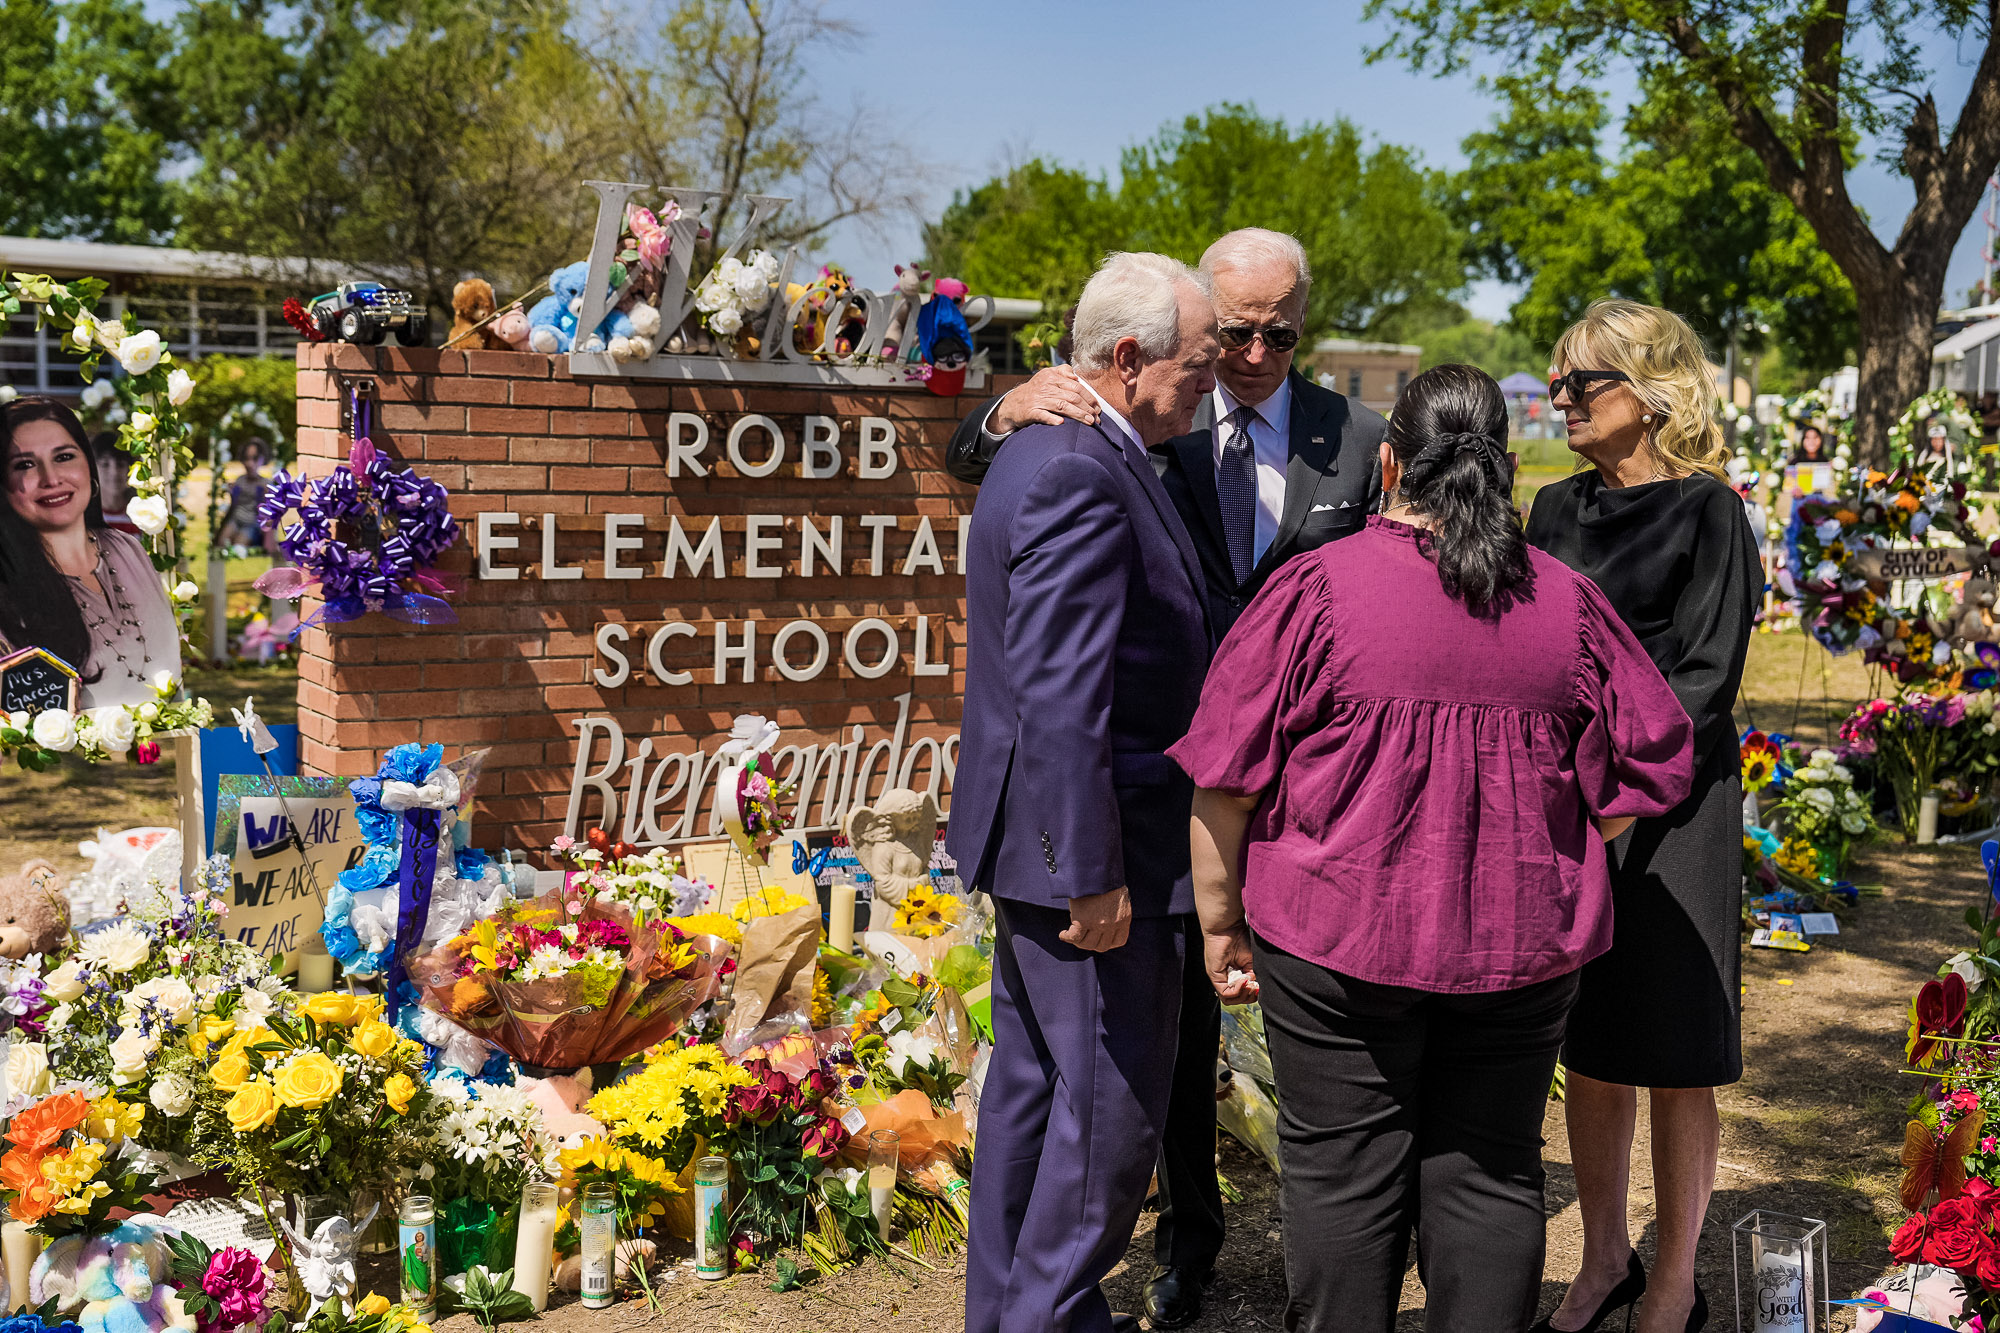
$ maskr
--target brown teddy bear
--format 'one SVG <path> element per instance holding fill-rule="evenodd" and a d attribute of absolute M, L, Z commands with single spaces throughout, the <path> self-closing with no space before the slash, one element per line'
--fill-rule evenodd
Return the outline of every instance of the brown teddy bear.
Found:
<path fill-rule="evenodd" d="M 492 285 L 484 279 L 470 278 L 459 282 L 454 286 L 453 299 L 454 322 L 445 346 L 489 350 L 511 350 L 508 344 L 496 334 L 491 323 L 475 333 L 474 328 L 494 315 L 498 307 Z"/>
<path fill-rule="evenodd" d="M 57 867 L 44 859 L 28 860 L 14 876 L 0 877 L 0 957 L 19 959 L 34 953 L 48 954 L 60 946 L 70 931 L 70 914 Z"/>

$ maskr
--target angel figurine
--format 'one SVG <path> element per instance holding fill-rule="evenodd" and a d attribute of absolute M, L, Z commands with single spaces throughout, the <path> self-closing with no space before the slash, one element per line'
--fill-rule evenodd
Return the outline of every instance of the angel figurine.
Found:
<path fill-rule="evenodd" d="M 355 1257 L 360 1238 L 379 1212 L 378 1204 L 372 1206 L 356 1226 L 342 1216 L 330 1217 L 321 1222 L 310 1237 L 282 1219 L 280 1224 L 291 1243 L 295 1268 L 315 1307 L 337 1295 L 344 1304 L 351 1300 L 356 1288 Z"/>
<path fill-rule="evenodd" d="M 860 805 L 846 815 L 843 829 L 857 861 L 873 881 L 875 896 L 893 906 L 901 906 L 910 889 L 929 880 L 929 868 L 940 812 L 932 795 L 905 789 L 886 790 L 874 805 Z"/>

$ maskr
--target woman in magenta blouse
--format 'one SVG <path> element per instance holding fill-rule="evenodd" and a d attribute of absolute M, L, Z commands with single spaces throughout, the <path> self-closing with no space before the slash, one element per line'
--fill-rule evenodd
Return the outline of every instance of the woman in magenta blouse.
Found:
<path fill-rule="evenodd" d="M 1504 399 L 1490 376 L 1450 364 L 1419 375 L 1402 394 L 1381 452 L 1386 510 L 1356 536 L 1295 558 L 1269 582 L 1219 649 L 1191 732 L 1170 752 L 1198 784 L 1193 824 L 1195 886 L 1209 973 L 1226 1002 L 1261 996 L 1279 1095 L 1290 1329 L 1390 1330 L 1414 1222 L 1430 1330 L 1520 1331 L 1534 1317 L 1543 1257 L 1542 1113 L 1579 967 L 1611 943 L 1611 903 L 1603 842 L 1637 817 L 1671 810 L 1689 788 L 1691 725 L 1658 671 L 1592 583 L 1526 544 L 1512 505 Z"/>

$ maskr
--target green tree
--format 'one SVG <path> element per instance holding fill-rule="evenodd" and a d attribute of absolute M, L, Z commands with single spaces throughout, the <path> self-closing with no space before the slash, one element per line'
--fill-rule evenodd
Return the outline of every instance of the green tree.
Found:
<path fill-rule="evenodd" d="M 1887 0 L 1858 7 L 1848 0 L 1608 0 L 1582 6 L 1568 0 L 1369 0 L 1366 17 L 1391 16 L 1400 27 L 1371 57 L 1394 55 L 1439 75 L 1459 71 L 1474 52 L 1492 52 L 1545 69 L 1569 68 L 1588 79 L 1614 64 L 1635 67 L 1646 86 L 1696 86 L 1716 100 L 1734 138 L 1755 156 L 1768 189 L 1784 197 L 1805 219 L 1856 295 L 1860 383 L 1856 431 L 1864 459 L 1880 460 L 1886 452 L 1888 426 L 1928 384 L 1932 326 L 1942 298 L 1949 257 L 2000 158 L 2000 29 L 1993 0 Z M 1847 190 L 1853 145 L 1870 135 L 1893 143 L 1916 200 L 1890 244 L 1878 238 Z M 1950 35 L 1973 66 L 1970 90 L 1950 132 L 1944 132 L 1918 44 L 1930 31 Z"/>
<path fill-rule="evenodd" d="M 138 0 L 0 0 L 0 171 L 0 230 L 17 235 L 155 244 L 173 232 L 179 191 L 159 170 L 177 140 L 176 105 L 161 70 L 171 50 L 170 30 L 149 20 Z"/>
<path fill-rule="evenodd" d="M 1242 105 L 1224 104 L 1192 116 L 1123 152 L 1116 186 L 1044 161 L 1029 162 L 958 196 L 924 235 L 929 265 L 996 294 L 1039 298 L 1053 311 L 1072 301 L 1108 249 L 1155 250 L 1193 263 L 1218 235 L 1241 226 L 1261 226 L 1291 233 L 1304 244 L 1314 273 L 1302 351 L 1324 332 L 1376 337 L 1397 324 L 1446 317 L 1465 276 L 1459 233 L 1439 204 L 1444 177 L 1423 169 L 1407 150 L 1385 144 L 1368 149 L 1350 122 L 1289 126 Z"/>
<path fill-rule="evenodd" d="M 1421 370 L 1442 364 L 1453 363 L 1476 366 L 1497 380 L 1521 371 L 1541 378 L 1548 369 L 1548 352 L 1510 323 L 1495 324 L 1486 320 L 1468 317 L 1450 323 L 1407 330 L 1401 336 L 1422 346 Z"/>

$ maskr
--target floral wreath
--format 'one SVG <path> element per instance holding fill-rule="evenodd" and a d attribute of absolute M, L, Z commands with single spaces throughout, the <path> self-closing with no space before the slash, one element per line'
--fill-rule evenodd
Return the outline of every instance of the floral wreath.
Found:
<path fill-rule="evenodd" d="M 1888 432 L 1890 459 L 1897 461 L 1908 460 L 1916 451 L 1916 432 L 1920 424 L 1939 414 L 1970 437 L 1976 436 L 1974 417 L 1959 405 L 1954 391 L 1939 387 L 1914 400 Z"/>
<path fill-rule="evenodd" d="M 118 425 L 120 446 L 134 457 L 129 479 L 135 495 L 126 509 L 157 571 L 174 570 L 186 519 L 175 500 L 174 478 L 190 474 L 194 465 L 190 428 L 181 412 L 196 388 L 193 377 L 177 364 L 157 331 L 141 329 L 129 309 L 118 320 L 100 319 L 93 312 L 109 285 L 95 276 L 61 283 L 48 276 L 0 272 L 0 314 L 10 318 L 33 306 L 37 328 L 61 329 L 60 347 L 81 357 L 80 374 L 95 388 L 98 365 L 109 354 L 126 373 L 119 393 L 133 408 Z M 174 697 L 181 685 L 163 672 L 153 683 L 158 699 L 135 705 L 107 705 L 81 713 L 52 708 L 32 717 L 23 712 L 0 716 L 0 760 L 13 755 L 23 767 L 39 772 L 56 764 L 67 753 L 97 764 L 133 753 L 140 763 L 153 763 L 160 754 L 155 735 L 209 725 L 213 712 L 205 700 Z M 185 642 L 185 627 L 201 591 L 196 584 L 183 578 L 168 584 L 168 598 Z"/>
<path fill-rule="evenodd" d="M 354 404 L 355 437 L 348 460 L 323 477 L 306 478 L 279 471 L 259 505 L 258 522 L 265 531 L 276 530 L 287 512 L 296 511 L 300 521 L 280 533 L 279 549 L 294 564 L 276 567 L 256 580 L 257 590 L 278 599 L 295 599 L 316 588 L 325 605 L 298 628 L 350 621 L 374 611 L 420 626 L 456 621 L 456 615 L 440 595 L 451 588 L 432 571 L 436 560 L 458 540 L 459 526 L 449 511 L 447 493 L 438 482 L 392 464 L 375 448 L 368 430 L 368 405 L 357 397 Z"/>
<path fill-rule="evenodd" d="M 1902 467 L 1891 473 L 1868 471 L 1857 497 L 1803 496 L 1796 504 L 1785 535 L 1786 567 L 1781 576 L 1798 603 L 1801 625 L 1835 656 L 1860 648 L 1868 662 L 1888 664 L 1904 684 L 1949 673 L 1981 661 L 1971 645 L 1962 650 L 1968 661 L 1961 663 L 1951 641 L 1953 621 L 1932 615 L 1921 603 L 1915 608 L 1893 608 L 1853 563 L 1855 556 L 1909 542 L 1922 545 L 1931 533 L 1941 533 L 1967 543 L 1975 542 L 1961 482 L 1937 487 L 1923 471 Z"/>

